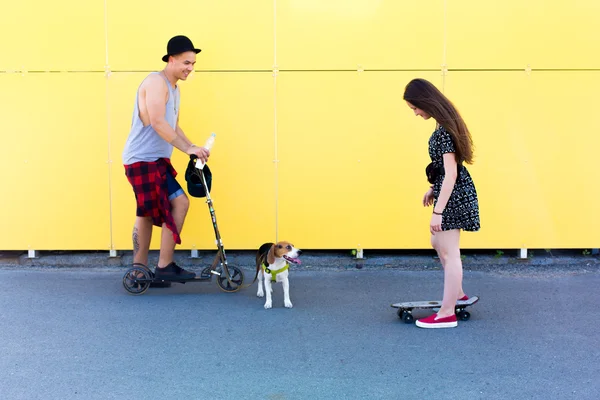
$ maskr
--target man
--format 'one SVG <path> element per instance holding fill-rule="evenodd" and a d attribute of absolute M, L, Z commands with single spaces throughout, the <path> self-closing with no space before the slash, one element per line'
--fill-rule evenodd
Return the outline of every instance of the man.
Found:
<path fill-rule="evenodd" d="M 168 64 L 162 71 L 152 73 L 146 77 L 138 88 L 130 132 L 122 156 L 127 178 L 134 189 L 137 205 L 136 218 L 133 231 L 133 262 L 147 265 L 153 225 L 162 226 L 159 261 L 155 271 L 155 278 L 167 281 L 195 278 L 195 273 L 181 268 L 173 261 L 175 245 L 181 243 L 180 235 L 189 206 L 189 200 L 181 187 L 175 178 L 177 174 L 170 161 L 174 147 L 188 155 L 194 154 L 205 163 L 210 155 L 207 149 L 194 145 L 186 136 L 179 126 L 180 95 L 177 81 L 186 79 L 193 70 L 200 49 L 196 49 L 190 39 L 184 36 L 175 36 L 168 41 L 167 54 L 161 59 Z"/>

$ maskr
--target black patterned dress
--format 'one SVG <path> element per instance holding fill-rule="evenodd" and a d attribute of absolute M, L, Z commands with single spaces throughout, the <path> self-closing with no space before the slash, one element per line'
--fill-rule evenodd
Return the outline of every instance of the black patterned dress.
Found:
<path fill-rule="evenodd" d="M 480 228 L 480 220 L 477 194 L 474 183 L 466 167 L 460 164 L 457 167 L 458 175 L 452 192 L 448 202 L 443 212 L 441 229 L 444 231 L 456 229 L 461 229 L 465 231 L 478 231 Z M 435 181 L 434 186 L 434 208 L 437 203 L 444 177 L 443 158 L 443 154 L 448 153 L 455 153 L 455 146 L 451 136 L 441 125 L 431 136 L 429 140 L 429 154 L 434 167 L 438 167 L 440 174 Z"/>

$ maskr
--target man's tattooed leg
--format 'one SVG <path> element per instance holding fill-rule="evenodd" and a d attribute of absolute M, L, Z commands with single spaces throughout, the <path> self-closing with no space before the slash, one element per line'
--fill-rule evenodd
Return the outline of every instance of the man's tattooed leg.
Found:
<path fill-rule="evenodd" d="M 138 231 L 137 227 L 134 227 L 133 230 L 132 238 L 133 240 L 133 256 L 135 260 L 137 254 L 139 250 L 139 238 Z"/>

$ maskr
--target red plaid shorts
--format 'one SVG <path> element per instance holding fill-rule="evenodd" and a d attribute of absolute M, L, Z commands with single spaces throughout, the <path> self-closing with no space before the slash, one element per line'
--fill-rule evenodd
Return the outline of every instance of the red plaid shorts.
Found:
<path fill-rule="evenodd" d="M 130 165 L 125 165 L 125 173 L 128 180 L 132 186 L 136 199 L 137 207 L 136 215 L 140 217 L 151 217 L 154 226 L 162 226 L 164 222 L 168 228 L 172 231 L 175 242 L 180 245 L 181 240 L 171 213 L 171 205 L 168 199 L 167 178 L 167 173 L 171 173 L 174 178 L 177 174 L 169 159 L 161 158 L 154 162 L 137 162 Z"/>

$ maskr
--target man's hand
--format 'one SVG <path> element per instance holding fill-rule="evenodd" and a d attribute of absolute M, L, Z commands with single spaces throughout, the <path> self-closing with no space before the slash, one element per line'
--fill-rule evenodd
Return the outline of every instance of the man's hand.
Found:
<path fill-rule="evenodd" d="M 191 145 L 186 152 L 189 155 L 194 155 L 204 163 L 206 163 L 210 155 L 210 151 L 203 147 L 199 147 L 194 145 Z"/>

